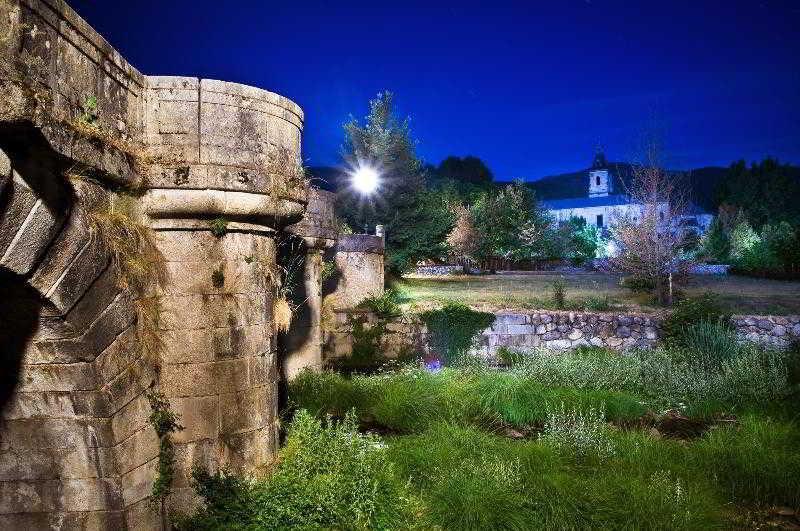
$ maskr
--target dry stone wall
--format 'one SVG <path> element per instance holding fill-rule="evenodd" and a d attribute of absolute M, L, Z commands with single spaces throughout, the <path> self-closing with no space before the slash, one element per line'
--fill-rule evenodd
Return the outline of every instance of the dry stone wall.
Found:
<path fill-rule="evenodd" d="M 493 324 L 479 335 L 472 353 L 490 359 L 495 357 L 499 349 L 527 350 L 540 348 L 554 350 L 568 350 L 584 345 L 589 345 L 620 350 L 655 347 L 662 336 L 661 317 L 644 314 L 619 314 L 584 312 L 533 311 L 529 312 L 498 312 Z M 800 316 L 733 316 L 730 323 L 741 340 L 782 348 L 787 348 L 800 340 Z M 380 339 L 379 351 L 389 358 L 412 351 L 426 354 L 429 350 L 426 327 L 416 316 L 407 315 L 390 321 L 385 327 L 386 331 Z M 336 323 L 328 333 L 325 354 L 326 359 L 350 356 L 353 347 L 352 322 L 356 319 L 364 319 L 367 329 L 378 321 L 375 316 L 364 310 L 341 310 L 336 313 Z"/>
<path fill-rule="evenodd" d="M 0 0 L 0 344 L 3 348 L 0 383 L 0 529 L 152 529 L 160 527 L 160 516 L 148 503 L 158 464 L 158 438 L 147 420 L 151 409 L 143 393 L 153 389 L 165 393 L 186 429 L 175 434 L 175 479 L 167 507 L 185 510 L 197 501 L 188 482 L 192 465 L 246 472 L 270 462 L 277 449 L 278 358 L 272 315 L 276 262 L 276 236 L 285 226 L 301 221 L 308 201 L 307 188 L 297 171 L 304 114 L 296 104 L 272 92 L 227 82 L 180 77 L 144 77 L 61 0 Z M 126 287 L 91 216 L 130 203 L 129 221 L 151 232 L 167 274 L 165 282 L 144 294 Z M 161 311 L 154 330 L 162 345 L 156 360 L 146 354 L 141 338 L 144 296 L 157 300 Z M 332 232 L 314 228 L 327 211 L 323 200 L 306 221 L 301 235 L 316 249 L 331 245 Z M 316 265 L 308 274 L 308 283 L 315 283 Z"/>

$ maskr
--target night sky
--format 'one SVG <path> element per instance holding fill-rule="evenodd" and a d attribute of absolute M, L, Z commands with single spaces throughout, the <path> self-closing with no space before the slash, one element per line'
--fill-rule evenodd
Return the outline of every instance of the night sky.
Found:
<path fill-rule="evenodd" d="M 602 144 L 610 160 L 634 159 L 643 136 L 657 130 L 664 141 L 667 165 L 676 169 L 728 164 L 735 159 L 755 160 L 770 155 L 787 162 L 800 163 L 800 1 L 649 1 L 555 0 L 547 2 L 453 2 L 449 7 L 434 1 L 374 2 L 231 1 L 209 0 L 131 1 L 69 0 L 70 4 L 141 72 L 154 75 L 183 75 L 232 81 L 263 87 L 292 99 L 305 110 L 304 157 L 307 165 L 336 164 L 342 139 L 342 125 L 351 114 L 362 119 L 369 99 L 385 88 L 395 92 L 400 114 L 409 115 L 421 158 L 435 164 L 448 155 L 475 155 L 485 160 L 500 181 L 519 177 L 530 179 L 588 167 L 596 144 Z"/>

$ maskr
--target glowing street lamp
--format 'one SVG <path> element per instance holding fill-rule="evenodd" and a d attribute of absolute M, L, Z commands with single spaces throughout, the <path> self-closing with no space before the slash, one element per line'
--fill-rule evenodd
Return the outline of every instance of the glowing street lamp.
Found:
<path fill-rule="evenodd" d="M 352 173 L 351 180 L 352 186 L 360 193 L 364 195 L 370 195 L 376 191 L 379 185 L 380 180 L 377 171 L 372 168 L 366 166 L 364 167 L 359 167 L 356 171 Z"/>

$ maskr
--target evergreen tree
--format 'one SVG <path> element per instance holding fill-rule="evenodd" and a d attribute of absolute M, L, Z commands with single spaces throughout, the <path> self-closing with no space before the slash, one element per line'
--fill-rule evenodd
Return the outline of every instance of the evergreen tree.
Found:
<path fill-rule="evenodd" d="M 386 233 L 386 267 L 391 273 L 398 274 L 412 267 L 418 260 L 441 257 L 445 250 L 444 240 L 451 228 L 454 220 L 441 195 L 432 195 L 426 188 L 423 167 L 415 152 L 415 143 L 412 139 L 408 119 L 400 120 L 395 116 L 393 93 L 387 92 L 379 93 L 376 99 L 370 101 L 370 110 L 363 125 L 354 118 L 344 125 L 345 137 L 342 153 L 347 164 L 354 168 L 365 166 L 376 168 L 380 176 L 380 183 L 376 193 L 369 197 L 363 197 L 350 186 L 346 175 L 337 185 L 337 215 L 357 231 L 369 230 L 377 224 L 384 225 Z"/>

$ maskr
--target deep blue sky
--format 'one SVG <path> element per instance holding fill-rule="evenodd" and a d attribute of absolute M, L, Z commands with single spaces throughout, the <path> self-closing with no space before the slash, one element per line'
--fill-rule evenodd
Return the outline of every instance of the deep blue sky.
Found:
<path fill-rule="evenodd" d="M 668 165 L 675 169 L 728 164 L 734 159 L 755 160 L 767 155 L 800 164 L 800 1 L 654 1 L 554 0 L 546 2 L 454 2 L 447 6 L 434 1 L 372 2 L 233 1 L 207 0 L 132 1 L 70 0 L 70 4 L 143 73 L 214 78 L 254 85 L 285 95 L 302 106 L 305 112 L 304 157 L 310 166 L 336 163 L 344 124 L 350 114 L 362 118 L 369 99 L 385 88 L 395 92 L 400 114 L 409 115 L 421 158 L 435 164 L 449 154 L 481 156 L 500 180 L 535 177 L 586 168 L 599 141 L 612 161 L 632 158 L 643 134 L 655 127 L 663 132 Z"/>

